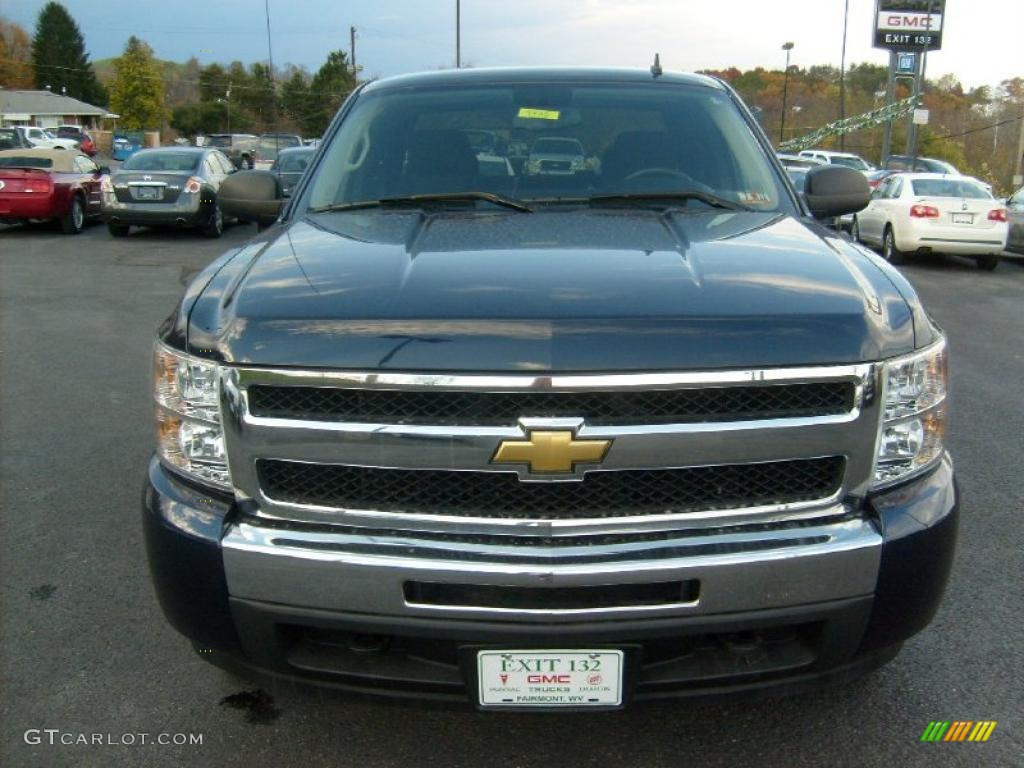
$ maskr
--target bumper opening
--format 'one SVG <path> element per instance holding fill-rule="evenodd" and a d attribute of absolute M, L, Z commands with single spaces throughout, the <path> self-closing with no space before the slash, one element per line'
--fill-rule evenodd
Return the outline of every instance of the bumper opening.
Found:
<path fill-rule="evenodd" d="M 700 590 L 700 582 L 695 580 L 669 582 L 563 587 L 519 587 L 407 581 L 403 585 L 406 602 L 410 604 L 439 607 L 485 607 L 506 610 L 568 611 L 622 607 L 682 605 L 696 603 Z"/>

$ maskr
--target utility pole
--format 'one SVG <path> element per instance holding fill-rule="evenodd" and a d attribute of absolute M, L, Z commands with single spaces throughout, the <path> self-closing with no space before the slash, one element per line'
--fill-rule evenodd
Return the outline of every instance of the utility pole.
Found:
<path fill-rule="evenodd" d="M 842 47 L 840 81 L 840 111 L 839 109 L 840 120 L 844 120 L 846 115 L 845 71 L 847 39 L 849 0 L 845 0 Z M 840 134 L 840 150 L 845 152 L 845 132 Z"/>
<path fill-rule="evenodd" d="M 353 76 L 355 78 L 357 72 L 356 53 L 356 28 L 352 25 L 350 28 L 350 60 Z"/>
<path fill-rule="evenodd" d="M 790 66 L 790 54 L 794 46 L 794 42 L 787 42 L 783 44 L 782 48 L 786 53 L 786 60 L 784 76 L 784 84 L 782 104 L 782 112 L 780 128 L 780 145 L 785 139 L 785 124 L 787 104 L 788 86 L 788 81 Z"/>
<path fill-rule="evenodd" d="M 461 68 L 461 0 L 456 0 L 456 68 Z"/>
<path fill-rule="evenodd" d="M 918 70 L 914 85 L 914 109 L 910 115 L 910 121 L 908 126 L 907 145 L 906 153 L 910 158 L 910 170 L 914 172 L 917 158 L 917 138 L 918 130 L 915 121 L 915 113 L 921 102 L 925 79 L 928 44 L 924 43 L 921 48 L 918 65 Z M 927 29 L 931 31 L 932 9 L 932 0 L 929 0 L 927 11 Z"/>
<path fill-rule="evenodd" d="M 1020 119 L 1020 128 L 1013 183 L 1016 186 L 1024 185 L 1024 174 L 1021 173 L 1024 168 L 1024 105 L 1022 103 Z"/>
<path fill-rule="evenodd" d="M 230 101 L 231 95 L 232 81 L 229 80 L 229 84 L 226 93 L 227 133 L 231 134 L 230 121 L 231 117 L 230 112 Z"/>

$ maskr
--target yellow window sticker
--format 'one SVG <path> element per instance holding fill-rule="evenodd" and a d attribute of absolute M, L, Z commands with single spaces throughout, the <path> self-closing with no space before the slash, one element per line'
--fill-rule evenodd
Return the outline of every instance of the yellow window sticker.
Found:
<path fill-rule="evenodd" d="M 557 121 L 560 117 L 560 112 L 556 110 L 550 110 L 522 107 L 518 113 L 518 118 L 550 120 Z"/>

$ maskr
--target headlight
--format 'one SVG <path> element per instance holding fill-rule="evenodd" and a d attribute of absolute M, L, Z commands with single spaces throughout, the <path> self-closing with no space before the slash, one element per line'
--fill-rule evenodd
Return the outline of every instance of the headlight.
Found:
<path fill-rule="evenodd" d="M 218 405 L 219 369 L 216 364 L 171 350 L 158 342 L 154 348 L 154 367 L 153 376 L 158 454 L 164 462 L 196 480 L 227 489 L 231 486 Z"/>
<path fill-rule="evenodd" d="M 879 488 L 901 481 L 927 470 L 941 459 L 944 451 L 944 440 L 948 415 L 946 396 L 948 388 L 947 348 L 944 339 L 923 351 L 884 363 L 883 387 L 884 399 L 884 414 L 880 430 L 874 476 L 874 487 Z"/>

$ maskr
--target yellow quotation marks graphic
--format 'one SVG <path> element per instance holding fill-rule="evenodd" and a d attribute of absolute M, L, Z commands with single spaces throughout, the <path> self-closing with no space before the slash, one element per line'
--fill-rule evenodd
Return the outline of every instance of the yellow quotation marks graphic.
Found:
<path fill-rule="evenodd" d="M 928 724 L 921 738 L 921 742 L 961 742 L 965 741 L 976 742 L 988 741 L 998 721 L 933 721 Z"/>

